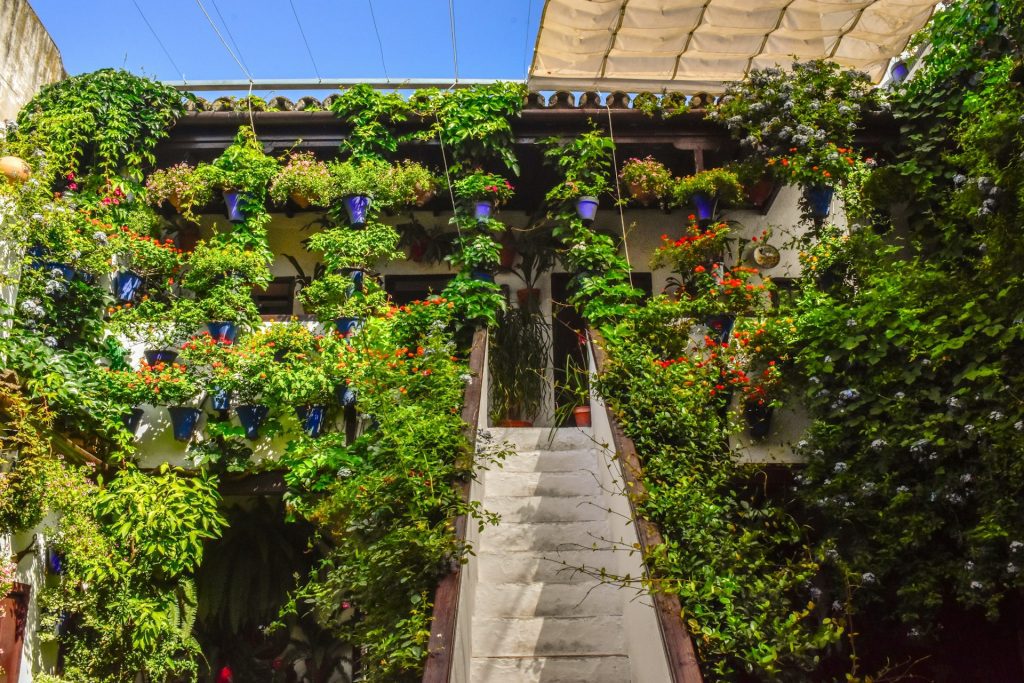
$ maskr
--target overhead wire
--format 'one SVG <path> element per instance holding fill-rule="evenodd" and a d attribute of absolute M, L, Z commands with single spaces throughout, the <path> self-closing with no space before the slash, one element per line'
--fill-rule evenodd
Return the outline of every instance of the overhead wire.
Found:
<path fill-rule="evenodd" d="M 528 78 L 529 75 L 527 63 L 529 50 L 530 26 L 530 22 L 532 18 L 532 0 L 529 0 L 527 8 L 526 19 L 524 27 L 523 67 L 524 79 Z"/>
<path fill-rule="evenodd" d="M 168 50 L 138 4 L 136 0 L 131 0 L 140 15 L 143 21 L 150 31 L 154 38 L 173 67 L 181 76 L 183 82 L 186 81 L 184 73 L 171 56 Z"/>
<path fill-rule="evenodd" d="M 456 30 L 454 6 L 454 0 L 448 0 L 450 31 L 453 55 L 454 73 L 454 81 L 453 86 L 458 83 L 458 60 L 457 49 Z"/>
<path fill-rule="evenodd" d="M 300 35 L 306 48 L 306 50 L 313 66 L 314 71 L 319 83 L 322 79 L 318 67 L 309 43 L 306 36 L 293 0 L 289 0 L 289 5 L 291 6 L 292 12 L 299 30 Z"/>
<path fill-rule="evenodd" d="M 248 71 L 248 67 L 243 55 L 230 29 L 230 25 L 224 18 L 220 10 L 216 0 L 211 0 L 218 17 L 223 25 L 230 41 L 235 50 L 238 55 L 239 59 Z"/>
<path fill-rule="evenodd" d="M 631 258 L 630 260 L 626 227 L 624 217 L 624 212 L 622 200 L 616 150 L 614 142 L 614 132 L 612 120 L 612 113 L 608 103 L 610 96 L 610 92 L 605 101 L 605 108 L 607 113 L 609 130 L 609 136 L 612 141 L 611 147 L 615 185 L 615 191 L 616 201 L 619 212 L 621 229 L 623 240 L 623 248 L 626 261 L 627 262 L 630 285 L 633 286 L 633 276 Z"/>
<path fill-rule="evenodd" d="M 252 95 L 254 80 L 251 74 L 231 48 L 227 43 L 216 24 L 206 9 L 201 0 L 195 0 L 201 10 L 223 46 L 242 71 L 247 78 L 249 83 L 248 95 L 246 99 L 251 128 L 255 131 L 252 103 Z"/>
<path fill-rule="evenodd" d="M 378 45 L 381 62 L 385 78 L 385 80 L 390 81 L 386 65 L 382 40 L 375 15 L 372 0 L 367 0 L 368 6 Z"/>

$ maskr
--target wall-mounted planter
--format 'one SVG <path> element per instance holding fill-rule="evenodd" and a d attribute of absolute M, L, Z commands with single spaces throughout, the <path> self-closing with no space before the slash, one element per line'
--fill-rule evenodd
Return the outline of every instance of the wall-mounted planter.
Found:
<path fill-rule="evenodd" d="M 177 358 L 179 354 L 177 351 L 166 349 L 162 349 L 160 350 L 146 350 L 143 354 L 147 364 L 151 366 L 159 363 L 172 364 Z"/>
<path fill-rule="evenodd" d="M 231 392 L 229 391 L 215 388 L 213 392 L 210 393 L 210 403 L 213 410 L 224 413 L 230 410 L 231 400 Z"/>
<path fill-rule="evenodd" d="M 717 200 L 715 196 L 708 195 L 704 193 L 697 193 L 692 196 L 691 200 L 698 222 L 705 222 L 713 219 Z"/>
<path fill-rule="evenodd" d="M 726 314 L 717 314 L 708 316 L 705 320 L 705 324 L 712 330 L 710 336 L 722 344 L 728 343 L 735 320 L 733 316 Z"/>
<path fill-rule="evenodd" d="M 898 84 L 903 82 L 908 77 L 910 70 L 907 64 L 902 60 L 898 60 L 892 67 L 890 73 L 891 79 L 893 84 Z"/>
<path fill-rule="evenodd" d="M 237 326 L 234 322 L 228 321 L 216 321 L 206 323 L 207 328 L 212 338 L 219 344 L 233 344 L 237 335 Z"/>
<path fill-rule="evenodd" d="M 223 196 L 227 211 L 228 220 L 233 223 L 241 223 L 245 221 L 244 211 L 242 207 L 242 193 L 234 190 L 223 190 Z"/>
<path fill-rule="evenodd" d="M 311 437 L 316 437 L 321 434 L 326 413 L 326 406 L 322 405 L 313 405 L 296 407 L 296 414 L 301 424 L 304 431 Z"/>
<path fill-rule="evenodd" d="M 367 215 L 371 200 L 369 196 L 363 195 L 351 195 L 343 198 L 343 204 L 349 219 L 351 226 L 355 228 L 360 228 L 365 226 L 367 221 Z"/>
<path fill-rule="evenodd" d="M 141 276 L 132 271 L 119 271 L 114 279 L 114 292 L 117 299 L 122 303 L 133 302 L 137 296 L 139 291 L 143 284 L 144 280 Z"/>
<path fill-rule="evenodd" d="M 587 196 L 576 199 L 576 211 L 578 216 L 585 224 L 589 225 L 596 217 L 599 206 L 599 201 L 598 197 Z"/>
<path fill-rule="evenodd" d="M 357 333 L 362 326 L 362 318 L 356 317 L 343 316 L 335 319 L 334 323 L 338 332 L 344 337 L 347 337 Z"/>
<path fill-rule="evenodd" d="M 770 433 L 771 425 L 771 420 L 774 409 L 770 403 L 760 404 L 754 401 L 749 401 L 744 404 L 744 415 L 750 436 L 755 439 L 763 439 Z"/>
<path fill-rule="evenodd" d="M 357 398 L 356 390 L 344 384 L 337 387 L 336 394 L 338 402 L 341 407 L 349 407 L 355 405 Z"/>
<path fill-rule="evenodd" d="M 834 192 L 834 187 L 826 185 L 807 186 L 804 190 L 804 196 L 812 218 L 819 219 L 824 219 L 829 216 Z"/>
<path fill-rule="evenodd" d="M 479 222 L 484 222 L 492 217 L 494 209 L 494 205 L 492 201 L 488 200 L 479 200 L 474 202 L 474 218 Z"/>
<path fill-rule="evenodd" d="M 136 435 L 145 411 L 141 408 L 132 408 L 129 412 L 124 414 L 123 417 L 125 427 L 132 435 Z"/>
<path fill-rule="evenodd" d="M 254 404 L 238 405 L 235 410 L 241 425 L 245 431 L 245 435 L 247 439 L 253 441 L 259 439 L 259 431 L 268 414 L 268 407 L 264 405 Z"/>
<path fill-rule="evenodd" d="M 201 412 L 198 408 L 183 406 L 168 406 L 168 411 L 170 415 L 175 441 L 186 442 L 192 438 L 196 430 Z"/>

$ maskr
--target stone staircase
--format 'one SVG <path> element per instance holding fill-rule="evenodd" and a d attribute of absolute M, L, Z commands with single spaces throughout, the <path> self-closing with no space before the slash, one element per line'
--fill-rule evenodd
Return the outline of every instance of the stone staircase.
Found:
<path fill-rule="evenodd" d="M 503 468 L 492 468 L 482 476 L 483 507 L 502 516 L 500 524 L 482 531 L 478 548 L 478 578 L 475 589 L 470 676 L 471 683 L 629 683 L 632 671 L 626 650 L 623 617 L 624 604 L 636 594 L 613 585 L 602 585 L 596 578 L 571 567 L 615 570 L 618 553 L 608 549 L 611 532 L 606 495 L 599 483 L 603 458 L 588 429 L 557 429 L 552 441 L 550 429 L 492 429 L 495 442 L 507 441 L 516 447 L 516 454 L 505 460 Z"/>

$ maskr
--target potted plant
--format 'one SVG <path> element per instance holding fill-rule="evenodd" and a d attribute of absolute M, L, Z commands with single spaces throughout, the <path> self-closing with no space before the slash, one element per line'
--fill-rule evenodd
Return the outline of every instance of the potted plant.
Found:
<path fill-rule="evenodd" d="M 570 354 L 566 359 L 566 363 L 560 382 L 557 386 L 557 394 L 559 398 L 558 406 L 556 410 L 556 425 L 563 425 L 571 416 L 576 426 L 580 428 L 590 427 L 592 423 L 591 419 L 590 392 L 589 376 L 579 360 Z"/>
<path fill-rule="evenodd" d="M 667 267 L 680 276 L 680 283 L 685 289 L 694 276 L 711 268 L 712 262 L 721 261 L 729 232 L 728 224 L 722 222 L 714 223 L 702 228 L 693 215 L 693 219 L 679 238 L 672 239 L 667 235 L 661 235 L 662 245 L 656 249 L 650 263 L 652 269 Z M 697 271 L 698 266 L 703 270 Z"/>
<path fill-rule="evenodd" d="M 497 174 L 476 171 L 452 183 L 452 190 L 456 198 L 462 202 L 464 206 L 472 208 L 474 217 L 477 221 L 484 222 L 491 218 L 494 209 L 508 201 L 514 195 L 514 188 L 508 180 Z"/>
<path fill-rule="evenodd" d="M 400 237 L 397 247 L 407 249 L 408 256 L 411 261 L 418 263 L 437 264 L 443 262 L 448 255 L 452 254 L 456 233 L 445 232 L 439 227 L 429 228 L 414 220 L 413 222 L 404 224 L 398 226 Z"/>
<path fill-rule="evenodd" d="M 225 282 L 211 288 L 195 299 L 181 299 L 176 302 L 173 311 L 176 320 L 187 321 L 197 328 L 205 324 L 210 335 L 218 342 L 230 344 L 234 341 L 238 326 L 253 327 L 259 320 L 259 312 L 248 287 L 239 287 L 237 283 Z"/>
<path fill-rule="evenodd" d="M 587 225 L 596 217 L 600 196 L 608 191 L 614 145 L 611 138 L 602 134 L 596 127 L 567 141 L 551 138 L 543 140 L 545 159 L 558 170 L 563 180 L 547 193 L 546 198 L 549 203 L 560 204 L 574 204 L 577 215 Z"/>
<path fill-rule="evenodd" d="M 288 156 L 284 165 L 273 179 L 269 191 L 270 198 L 278 204 L 283 204 L 290 199 L 299 207 L 303 209 L 313 206 L 324 207 L 329 205 L 333 190 L 330 170 L 326 164 L 317 160 L 312 152 L 293 152 Z"/>
<path fill-rule="evenodd" d="M 147 402 L 151 395 L 146 385 L 140 378 L 137 372 L 127 369 L 114 370 L 107 367 L 96 368 L 98 380 L 104 390 L 106 396 L 111 403 L 126 407 L 123 417 L 123 422 L 127 431 L 134 435 L 137 431 L 144 412 L 140 405 Z"/>
<path fill-rule="evenodd" d="M 742 195 L 742 186 L 736 173 L 727 168 L 715 168 L 702 171 L 692 176 L 687 176 L 676 181 L 672 191 L 675 204 L 680 205 L 692 204 L 695 212 L 699 222 L 709 221 L 714 218 L 716 208 L 719 203 L 729 205 L 735 204 Z"/>
<path fill-rule="evenodd" d="M 213 178 L 214 184 L 222 190 L 230 221 L 234 223 L 245 222 L 247 212 L 257 208 L 262 211 L 268 185 L 278 172 L 278 161 L 264 153 L 262 144 L 251 127 L 242 125 L 231 145 L 210 165 L 214 169 Z"/>
<path fill-rule="evenodd" d="M 360 292 L 354 291 L 350 278 L 332 273 L 327 273 L 315 279 L 299 293 L 304 309 L 314 314 L 322 322 L 333 322 L 339 334 L 347 337 L 359 330 L 366 317 L 383 314 L 387 307 L 387 295 L 376 281 L 372 279 L 366 282 L 364 290 Z"/>
<path fill-rule="evenodd" d="M 176 363 L 158 362 L 152 365 L 144 361 L 136 373 L 145 390 L 140 394 L 146 403 L 166 406 L 170 415 L 175 440 L 188 442 L 195 433 L 201 411 L 192 405 L 199 393 L 199 388 L 194 378 L 186 366 Z"/>
<path fill-rule="evenodd" d="M 346 269 L 367 270 L 380 261 L 402 258 L 403 253 L 398 250 L 399 234 L 393 227 L 382 223 L 370 222 L 364 230 L 354 231 L 337 228 L 332 228 L 316 233 L 309 238 L 307 244 L 309 250 L 321 253 L 324 265 L 330 272 L 339 272 Z"/>
<path fill-rule="evenodd" d="M 119 270 L 113 281 L 116 298 L 123 303 L 134 301 L 143 284 L 148 281 L 163 282 L 174 275 L 182 264 L 182 251 L 174 246 L 172 238 L 163 240 L 139 234 L 124 226 L 109 237 L 110 248 Z"/>
<path fill-rule="evenodd" d="M 202 165 L 198 168 L 183 162 L 165 169 L 159 169 L 150 174 L 146 182 L 146 198 L 155 207 L 165 202 L 189 220 L 199 221 L 193 210 L 208 205 L 213 197 L 213 184 L 217 175 L 214 169 L 208 165 Z"/>
<path fill-rule="evenodd" d="M 541 276 L 553 267 L 556 257 L 556 247 L 550 231 L 538 231 L 525 234 L 515 242 L 516 249 L 520 256 L 519 264 L 511 270 L 522 282 L 524 287 L 516 292 L 519 308 L 538 310 L 540 302 L 540 291 L 537 285 Z"/>
<path fill-rule="evenodd" d="M 852 148 L 840 147 L 831 142 L 820 147 L 801 153 L 798 148 L 791 148 L 787 153 L 768 159 L 767 164 L 779 179 L 800 186 L 803 190 L 802 204 L 806 214 L 819 221 L 829 216 L 836 184 L 843 182 L 860 163 Z"/>
<path fill-rule="evenodd" d="M 642 159 L 634 157 L 627 160 L 623 165 L 620 171 L 619 177 L 626 185 L 632 197 L 646 207 L 654 201 L 660 201 L 669 195 L 673 182 L 672 175 L 665 165 L 655 159 L 650 155 Z"/>
<path fill-rule="evenodd" d="M 361 228 L 367 224 L 371 202 L 379 209 L 389 208 L 395 202 L 392 184 L 392 167 L 385 161 L 378 159 L 356 159 L 328 164 L 331 177 L 332 197 L 340 198 L 351 226 L 355 228 Z"/>
<path fill-rule="evenodd" d="M 436 175 L 425 166 L 414 161 L 406 160 L 392 166 L 389 175 L 390 194 L 394 197 L 394 203 L 398 206 L 414 206 L 421 207 L 427 204 L 435 195 L 439 186 L 439 181 Z"/>
<path fill-rule="evenodd" d="M 245 248 L 231 242 L 200 241 L 190 256 L 181 283 L 185 287 L 198 294 L 225 283 L 238 287 L 249 288 L 269 284 L 271 277 L 267 256 L 262 252 Z"/>
<path fill-rule="evenodd" d="M 490 341 L 488 349 L 491 398 L 491 418 L 497 425 L 510 427 L 528 427 L 540 412 L 544 401 L 546 384 L 545 377 L 550 347 L 550 336 L 548 324 L 538 311 L 526 308 L 510 308 L 499 313 L 497 317 L 497 324 L 490 328 Z"/>
<path fill-rule="evenodd" d="M 316 354 L 302 354 L 290 355 L 286 360 L 276 363 L 268 373 L 264 394 L 272 405 L 292 406 L 305 431 L 313 438 L 321 433 L 328 403 L 333 399 L 335 392 L 334 382 L 325 367 L 327 361 Z"/>
<path fill-rule="evenodd" d="M 475 274 L 486 274 L 492 276 L 499 266 L 500 260 L 501 245 L 489 235 L 482 233 L 465 233 L 461 236 L 456 238 L 455 243 L 456 248 L 448 259 L 454 266 L 466 269 Z"/>

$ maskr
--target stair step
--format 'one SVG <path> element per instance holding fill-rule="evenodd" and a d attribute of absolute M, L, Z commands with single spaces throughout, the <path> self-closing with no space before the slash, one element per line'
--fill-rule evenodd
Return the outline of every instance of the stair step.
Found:
<path fill-rule="evenodd" d="M 601 521 L 522 523 L 503 522 L 496 527 L 487 529 L 480 537 L 479 548 L 485 551 L 552 550 L 579 550 L 594 547 L 607 547 L 611 542 L 609 529 L 606 519 Z"/>
<path fill-rule="evenodd" d="M 486 496 L 483 501 L 484 508 L 489 512 L 499 514 L 503 523 L 540 522 L 561 522 L 606 520 L 608 515 L 607 504 L 603 497 L 589 496 L 570 497 L 566 496 Z"/>
<path fill-rule="evenodd" d="M 588 470 L 596 472 L 599 465 L 597 454 L 593 449 L 573 449 L 571 450 L 547 451 L 543 450 L 521 451 L 505 459 L 500 470 L 514 472 L 568 472 L 582 470 Z"/>
<path fill-rule="evenodd" d="M 627 590 L 611 584 L 603 584 L 593 579 L 585 582 L 572 584 L 562 583 L 515 583 L 479 584 L 476 593 L 476 615 L 483 617 L 501 617 L 505 618 L 551 616 L 563 617 L 576 616 L 610 616 L 621 615 L 624 602 L 628 597 Z"/>
<path fill-rule="evenodd" d="M 625 641 L 622 618 L 618 616 L 586 616 L 582 617 L 550 617 L 502 618 L 474 617 L 472 627 L 473 657 L 488 657 L 568 655 L 625 655 Z"/>
<path fill-rule="evenodd" d="M 506 552 L 502 550 L 492 552 L 478 550 L 479 584 L 516 582 L 520 583 L 539 582 L 554 584 L 582 583 L 592 580 L 590 574 L 599 573 L 602 567 L 610 573 L 617 573 L 618 557 L 624 555 L 625 551 L 577 549 L 568 551 L 520 552 Z M 491 529 L 484 531 L 485 536 Z M 577 570 L 585 569 L 586 573 Z"/>
<path fill-rule="evenodd" d="M 615 655 L 582 657 L 570 656 L 538 657 L 486 658 L 474 657 L 471 662 L 470 679 L 473 683 L 631 683 L 630 669 L 627 657 Z"/>
<path fill-rule="evenodd" d="M 541 450 L 550 451 L 573 450 L 589 448 L 595 446 L 591 429 L 569 428 L 489 428 L 485 431 L 490 435 L 492 443 L 499 444 L 505 442 L 509 443 L 518 451 L 532 451 Z"/>
<path fill-rule="evenodd" d="M 485 498 L 511 496 L 598 496 L 601 492 L 595 473 L 585 471 L 575 472 L 513 472 L 493 469 L 486 472 L 483 477 Z"/>

